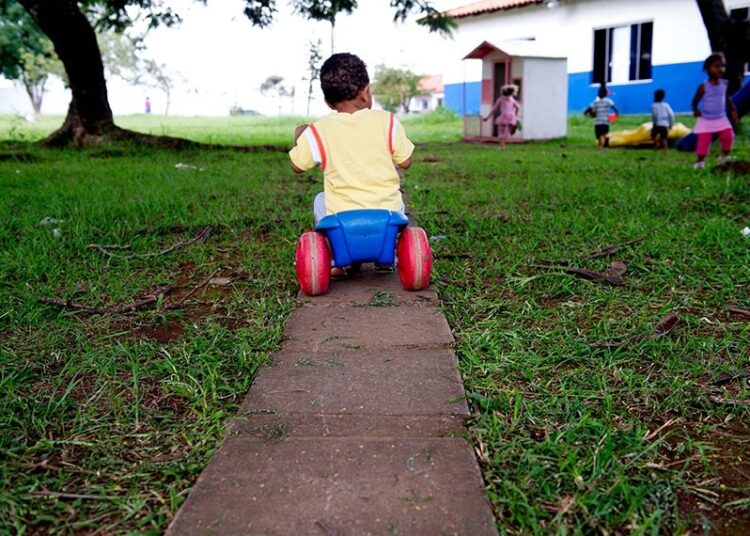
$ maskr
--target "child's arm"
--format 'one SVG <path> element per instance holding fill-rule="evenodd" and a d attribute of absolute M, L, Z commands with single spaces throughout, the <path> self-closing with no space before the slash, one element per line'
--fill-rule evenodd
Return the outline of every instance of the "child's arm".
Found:
<path fill-rule="evenodd" d="M 295 128 L 294 135 L 294 144 L 295 146 L 299 137 L 304 131 L 308 126 L 307 124 L 301 124 Z"/>
<path fill-rule="evenodd" d="M 299 174 L 303 173 L 307 170 L 299 166 L 294 162 L 294 158 L 301 158 L 303 159 L 308 157 L 303 156 L 304 151 L 301 151 L 300 147 L 298 147 L 298 141 L 303 132 L 307 129 L 309 125 L 305 124 L 301 124 L 295 128 L 294 135 L 294 144 L 292 149 L 290 152 L 290 163 L 292 168 L 295 173 Z M 314 166 L 314 162 L 313 162 L 310 167 Z"/>
<path fill-rule="evenodd" d="M 613 112 L 617 115 L 619 115 L 619 111 L 618 110 L 614 104 L 613 102 L 611 106 L 611 108 L 615 111 Z"/>
<path fill-rule="evenodd" d="M 413 156 L 409 156 L 407 159 L 399 164 L 397 164 L 400 168 L 404 169 L 408 169 L 412 164 L 413 160 Z"/>
<path fill-rule="evenodd" d="M 395 165 L 402 169 L 406 169 L 410 167 L 413 161 L 414 144 L 409 140 L 401 123 L 396 120 L 393 123 L 394 132 L 392 132 L 393 139 L 392 160 Z"/>
<path fill-rule="evenodd" d="M 739 123 L 739 118 L 738 113 L 733 101 L 727 92 L 726 101 L 726 107 L 729 111 L 729 114 L 733 124 Z"/>
<path fill-rule="evenodd" d="M 669 128 L 673 128 L 671 127 L 674 126 L 675 120 L 675 116 L 673 111 L 670 105 L 666 104 L 667 109 L 669 117 Z"/>
<path fill-rule="evenodd" d="M 698 88 L 692 100 L 692 104 L 693 114 L 696 117 L 700 117 L 701 113 L 697 106 L 704 94 L 705 90 L 703 83 Z"/>
<path fill-rule="evenodd" d="M 495 110 L 499 103 L 499 98 L 493 105 L 493 106 L 490 111 L 486 117 L 482 117 L 483 121 L 487 121 L 492 117 L 495 112 Z"/>

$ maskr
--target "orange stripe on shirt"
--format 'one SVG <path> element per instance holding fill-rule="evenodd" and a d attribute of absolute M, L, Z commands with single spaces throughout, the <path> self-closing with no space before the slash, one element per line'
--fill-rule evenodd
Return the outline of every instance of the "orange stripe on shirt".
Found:
<path fill-rule="evenodd" d="M 315 126 L 311 124 L 309 127 L 314 137 L 320 153 L 321 157 L 321 169 L 325 170 L 327 163 L 327 156 L 319 133 Z"/>
<path fill-rule="evenodd" d="M 392 155 L 394 151 L 393 142 L 394 117 L 393 113 L 389 114 L 389 115 L 388 139 L 387 141 L 389 151 Z"/>

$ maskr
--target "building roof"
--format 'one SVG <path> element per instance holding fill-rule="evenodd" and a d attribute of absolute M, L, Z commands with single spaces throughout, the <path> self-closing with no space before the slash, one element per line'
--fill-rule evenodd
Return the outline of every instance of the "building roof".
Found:
<path fill-rule="evenodd" d="M 418 84 L 418 88 L 421 92 L 429 94 L 440 93 L 444 93 L 444 87 L 443 82 L 442 75 L 426 75 L 420 79 Z"/>
<path fill-rule="evenodd" d="M 483 42 L 465 56 L 463 59 L 482 59 L 490 53 L 498 51 L 512 57 L 525 57 L 567 59 L 566 55 L 549 47 L 532 40 L 515 39 L 515 40 L 500 41 L 493 43 L 486 41 Z"/>
<path fill-rule="evenodd" d="M 454 18 L 460 18 L 479 15 L 503 10 L 507 10 L 537 4 L 542 4 L 544 0 L 479 0 L 479 1 L 463 6 L 448 10 L 444 13 Z"/>

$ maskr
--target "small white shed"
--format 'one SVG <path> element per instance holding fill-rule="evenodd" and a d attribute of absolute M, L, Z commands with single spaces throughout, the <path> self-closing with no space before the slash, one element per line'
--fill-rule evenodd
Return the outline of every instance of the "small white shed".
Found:
<path fill-rule="evenodd" d="M 562 54 L 542 48 L 534 40 L 507 40 L 495 44 L 485 41 L 469 53 L 464 59 L 482 59 L 482 71 L 480 115 L 464 115 L 464 140 L 491 141 L 498 139 L 493 119 L 485 122 L 481 119 L 489 113 L 496 99 L 500 97 L 500 88 L 504 85 L 513 83 L 520 88 L 516 97 L 521 106 L 520 122 L 523 127 L 512 136 L 511 141 L 542 140 L 566 136 L 567 131 L 568 87 L 567 58 Z"/>

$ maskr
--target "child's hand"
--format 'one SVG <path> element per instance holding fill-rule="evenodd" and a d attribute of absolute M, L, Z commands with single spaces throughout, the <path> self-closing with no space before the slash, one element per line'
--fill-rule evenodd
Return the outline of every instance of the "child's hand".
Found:
<path fill-rule="evenodd" d="M 731 114 L 732 122 L 735 124 L 739 123 L 739 117 L 738 113 L 736 109 L 732 109 L 734 110 L 731 110 Z"/>
<path fill-rule="evenodd" d="M 483 117 L 483 121 L 487 122 L 485 121 L 489 120 L 489 116 L 485 117 Z"/>
<path fill-rule="evenodd" d="M 694 109 L 693 112 L 694 117 L 700 117 L 702 115 L 700 110 L 696 109 Z"/>
<path fill-rule="evenodd" d="M 295 128 L 294 137 L 294 143 L 296 144 L 297 141 L 299 137 L 304 131 L 308 126 L 308 124 L 301 124 Z"/>

